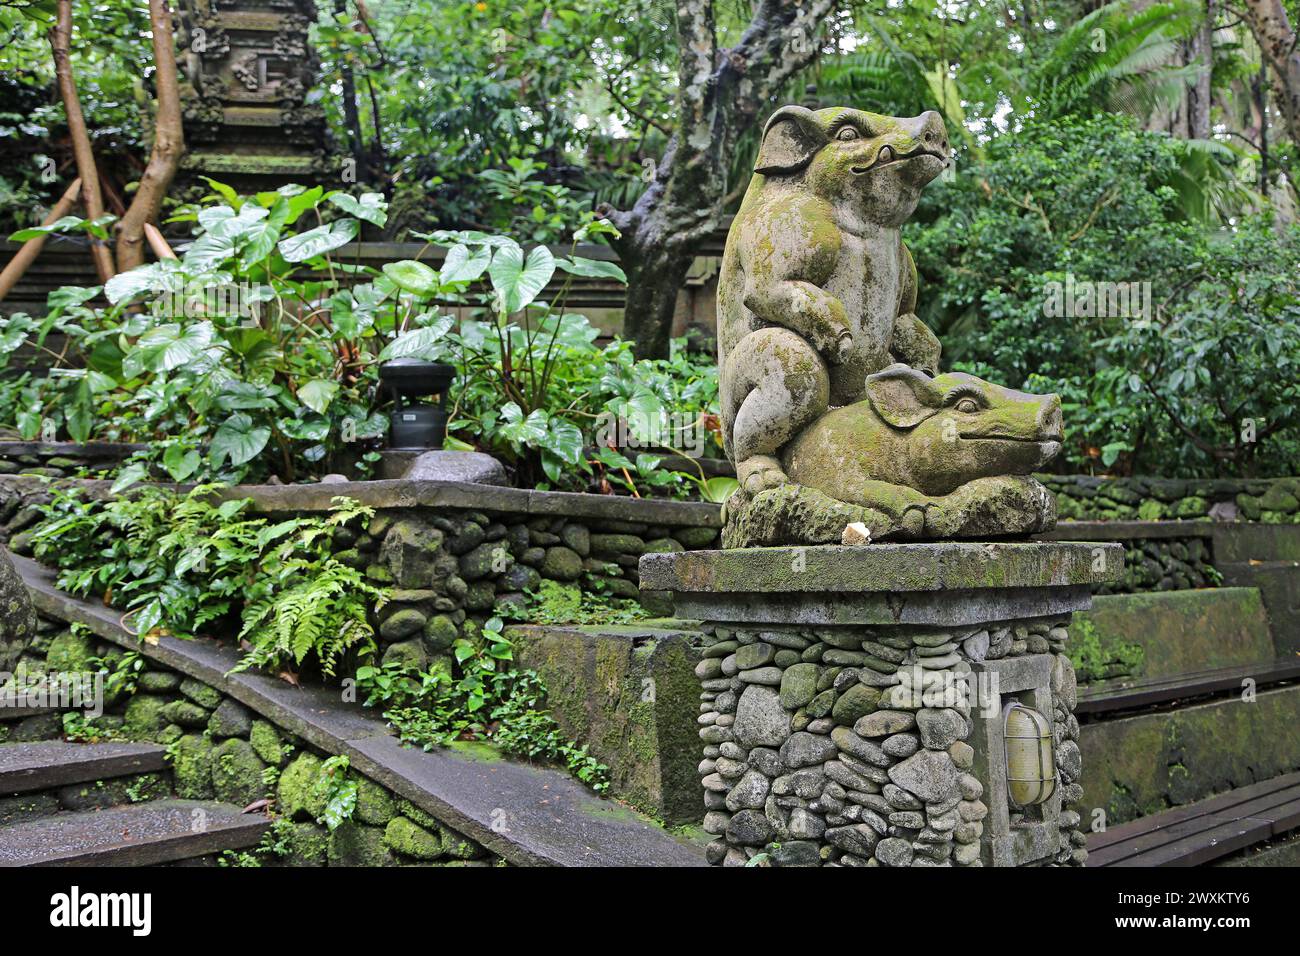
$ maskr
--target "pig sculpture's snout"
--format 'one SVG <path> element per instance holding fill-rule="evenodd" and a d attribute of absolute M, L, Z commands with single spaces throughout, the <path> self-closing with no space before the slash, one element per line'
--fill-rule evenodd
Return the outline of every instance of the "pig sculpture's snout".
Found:
<path fill-rule="evenodd" d="M 1060 398 L 1055 394 L 1044 396 L 1037 420 L 1039 440 L 1060 442 L 1063 438 L 1063 419 Z"/>

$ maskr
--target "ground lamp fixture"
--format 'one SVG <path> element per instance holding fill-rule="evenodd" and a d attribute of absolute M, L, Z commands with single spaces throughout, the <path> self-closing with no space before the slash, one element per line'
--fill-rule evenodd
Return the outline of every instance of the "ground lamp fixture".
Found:
<path fill-rule="evenodd" d="M 396 450 L 424 450 L 441 448 L 445 439 L 447 420 L 447 394 L 455 373 L 455 368 L 449 364 L 428 362 L 410 358 L 400 358 L 386 361 L 378 367 L 381 384 L 392 392 L 396 405 L 390 416 L 389 448 Z M 433 402 L 416 400 L 434 398 Z"/>

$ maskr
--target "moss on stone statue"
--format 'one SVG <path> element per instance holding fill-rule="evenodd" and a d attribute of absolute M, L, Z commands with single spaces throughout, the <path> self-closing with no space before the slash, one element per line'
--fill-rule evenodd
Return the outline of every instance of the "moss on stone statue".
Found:
<path fill-rule="evenodd" d="M 436 860 L 444 854 L 443 842 L 437 830 L 425 829 L 404 816 L 396 816 L 389 821 L 384 832 L 384 845 L 394 851 L 419 860 Z"/>

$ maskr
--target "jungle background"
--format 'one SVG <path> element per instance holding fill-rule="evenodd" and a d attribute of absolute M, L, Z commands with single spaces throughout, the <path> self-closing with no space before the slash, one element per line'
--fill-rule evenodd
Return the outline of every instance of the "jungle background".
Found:
<path fill-rule="evenodd" d="M 325 0 L 311 32 L 321 80 L 308 98 L 326 111 L 333 149 L 358 175 L 343 191 L 380 197 L 387 214 L 362 217 L 393 240 L 460 230 L 560 246 L 593 221 L 617 227 L 583 234 L 613 244 L 629 285 L 623 343 L 601 353 L 583 333 L 570 338 L 575 366 L 599 360 L 624 379 L 597 387 L 575 372 L 564 395 L 535 393 L 517 418 L 489 415 L 500 394 L 489 375 L 461 387 L 481 393 L 480 425 L 525 458 L 528 444 L 542 456 L 520 468 L 536 481 L 580 441 L 532 414 L 568 415 L 580 395 L 627 402 L 636 360 L 698 399 L 711 360 L 669 340 L 672 302 L 698 245 L 718 229 L 743 197 L 765 116 L 782 103 L 845 104 L 896 116 L 939 110 L 955 147 L 954 168 L 929 188 L 905 233 L 920 275 L 919 315 L 942 337 L 946 364 L 1016 387 L 1062 393 L 1071 436 L 1057 467 L 1064 471 L 1185 476 L 1293 474 L 1300 459 L 1300 260 L 1296 168 L 1300 135 L 1300 4 L 1295 0 L 1131 2 L 920 0 L 857 3 L 624 0 L 478 0 Z M 71 180 L 76 153 L 51 51 L 51 24 L 69 7 L 74 39 L 68 57 L 103 189 L 133 208 L 169 120 L 170 82 L 152 50 L 160 0 L 0 0 L 0 228 L 7 234 L 37 225 Z M 1051 289 L 1066 282 L 1150 283 L 1149 315 L 1047 314 Z M 183 211 L 181 200 L 162 191 L 156 220 Z M 606 461 L 636 487 L 636 462 Z M 282 424 L 267 426 L 272 439 L 301 437 Z M 0 405 L 39 401 L 17 392 Z"/>

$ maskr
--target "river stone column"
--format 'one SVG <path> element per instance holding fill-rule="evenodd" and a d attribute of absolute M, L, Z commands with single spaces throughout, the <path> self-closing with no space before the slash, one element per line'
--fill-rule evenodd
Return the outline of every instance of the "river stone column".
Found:
<path fill-rule="evenodd" d="M 766 548 L 645 555 L 640 562 L 641 587 L 672 592 L 677 616 L 702 620 L 700 731 L 706 831 L 715 836 L 707 851 L 710 863 L 737 866 L 758 859 L 779 866 L 962 866 L 1081 865 L 1088 855 L 1075 804 L 1082 796 L 1074 670 L 1065 654 L 1071 613 L 1090 607 L 1090 587 L 1115 578 L 1123 569 L 1123 549 L 1114 543 L 948 543 Z M 1054 784 L 1047 800 L 1020 808 L 1008 796 L 1004 708 L 1014 702 L 1042 714 L 1052 742 Z"/>

